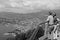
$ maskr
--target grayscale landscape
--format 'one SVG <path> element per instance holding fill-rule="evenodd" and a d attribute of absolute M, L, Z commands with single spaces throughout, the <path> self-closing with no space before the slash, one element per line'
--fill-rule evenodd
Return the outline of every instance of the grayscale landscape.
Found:
<path fill-rule="evenodd" d="M 44 22 L 47 18 L 48 14 L 49 16 L 49 11 L 57 14 L 57 17 L 60 18 L 60 0 L 0 0 L 0 40 L 5 40 L 10 37 L 14 37 L 11 35 L 6 35 L 8 34 L 5 35 L 4 33 L 10 32 L 16 29 L 17 28 L 21 28 L 21 30 L 24 29 L 25 31 L 31 29 L 36 28 L 39 23 Z M 42 40 L 46 37 L 44 35 L 42 38 L 39 39 Z M 44 24 L 42 28 L 45 29 L 45 25 Z M 60 35 L 60 34 L 59 33 L 59 35 Z M 52 36 L 51 35 L 51 37 L 52 37 Z M 59 36 L 59 38 L 60 38 L 60 37 Z"/>

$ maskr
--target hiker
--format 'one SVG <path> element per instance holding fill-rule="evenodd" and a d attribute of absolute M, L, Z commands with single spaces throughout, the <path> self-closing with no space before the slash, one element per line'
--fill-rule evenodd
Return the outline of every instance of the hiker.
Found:
<path fill-rule="evenodd" d="M 54 27 L 52 26 L 54 23 L 53 13 L 51 12 L 49 12 L 49 15 L 46 21 L 48 22 L 48 32 L 50 35 Z"/>
<path fill-rule="evenodd" d="M 57 39 L 57 31 L 58 29 L 57 28 L 59 27 L 59 23 L 60 19 L 58 17 L 57 19 L 56 13 L 53 14 L 54 22 L 54 26 L 53 35 L 53 39 Z"/>
<path fill-rule="evenodd" d="M 46 37 L 44 40 L 48 39 L 51 40 L 51 36 L 50 38 L 49 34 L 50 36 L 54 28 L 53 26 L 54 22 L 53 14 L 50 10 L 49 13 L 49 14 L 46 21 L 47 23 L 47 27 L 45 31 L 46 31 L 46 35 L 45 33 Z"/>

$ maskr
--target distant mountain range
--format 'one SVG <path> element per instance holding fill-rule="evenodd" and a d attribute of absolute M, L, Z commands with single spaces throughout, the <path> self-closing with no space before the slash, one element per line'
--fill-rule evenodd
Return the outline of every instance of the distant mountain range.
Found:
<path fill-rule="evenodd" d="M 8 12 L 0 12 L 0 17 L 6 18 L 4 17 L 9 18 L 18 18 L 16 19 L 25 18 L 23 19 L 27 18 L 38 17 L 40 18 L 43 17 L 41 18 L 45 17 L 46 14 L 47 16 L 49 11 L 45 10 L 40 12 L 27 13 L 26 14 L 20 13 Z M 60 17 L 60 10 L 56 10 L 53 12 L 57 13 L 57 16 Z"/>

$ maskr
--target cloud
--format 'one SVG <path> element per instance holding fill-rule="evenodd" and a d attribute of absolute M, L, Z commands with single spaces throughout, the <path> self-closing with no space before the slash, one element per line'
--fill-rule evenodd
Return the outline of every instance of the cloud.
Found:
<path fill-rule="evenodd" d="M 25 12 L 23 13 L 28 12 L 33 12 L 45 10 L 50 10 L 48 9 L 52 10 L 56 9 L 60 9 L 60 0 L 0 0 L 0 11 L 2 7 L 3 9 L 1 10 L 3 10 L 7 11 L 5 10 L 9 11 L 20 12 Z"/>
<path fill-rule="evenodd" d="M 1 4 L 0 3 L 0 8 L 5 8 L 5 5 Z"/>
<path fill-rule="evenodd" d="M 60 6 L 60 0 L 10 0 L 10 5 L 13 7 L 17 7 L 30 9 L 58 9 Z"/>

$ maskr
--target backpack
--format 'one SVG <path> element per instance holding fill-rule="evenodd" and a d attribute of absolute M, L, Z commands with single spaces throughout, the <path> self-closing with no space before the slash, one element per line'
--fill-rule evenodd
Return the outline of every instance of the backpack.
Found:
<path fill-rule="evenodd" d="M 56 25 L 58 22 L 57 17 L 54 17 L 54 24 Z"/>

